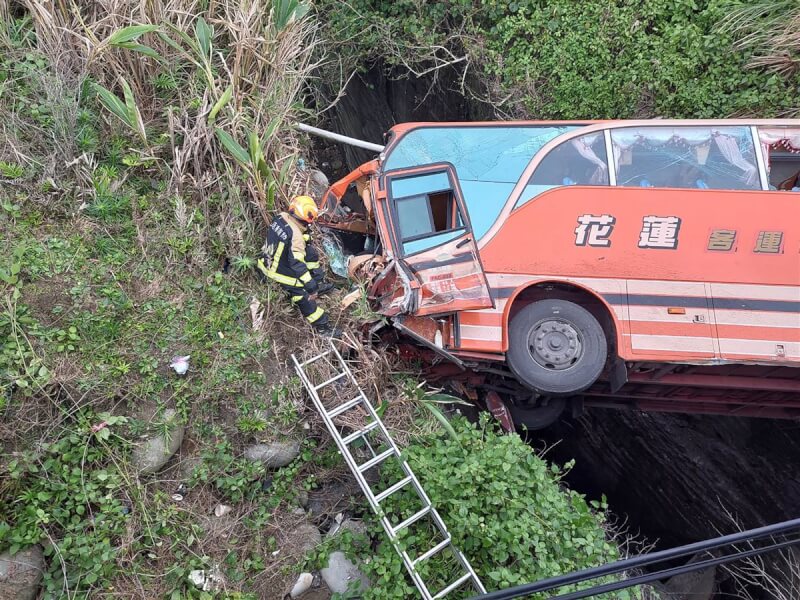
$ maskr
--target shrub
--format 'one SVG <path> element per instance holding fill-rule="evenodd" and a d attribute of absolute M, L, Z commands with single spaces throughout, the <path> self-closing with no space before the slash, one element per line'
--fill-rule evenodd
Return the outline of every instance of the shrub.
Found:
<path fill-rule="evenodd" d="M 428 73 L 445 68 L 457 69 L 456 81 L 475 97 L 488 99 L 500 114 L 539 119 L 584 119 L 646 117 L 727 117 L 737 113 L 777 117 L 797 109 L 795 98 L 800 75 L 796 69 L 783 68 L 786 78 L 748 67 L 753 50 L 735 48 L 735 31 L 721 26 L 738 2 L 731 0 L 586 0 L 525 0 L 517 2 L 462 0 L 432 5 L 411 0 L 373 1 L 356 0 L 344 11 L 336 0 L 322 0 L 318 3 L 328 25 L 327 34 L 341 54 L 351 53 L 354 66 L 381 59 L 397 75 Z M 772 32 L 771 24 L 783 14 L 778 10 L 750 13 L 749 30 Z"/>
<path fill-rule="evenodd" d="M 456 546 L 465 554 L 488 589 L 502 589 L 618 559 L 618 549 L 606 539 L 605 502 L 587 502 L 583 496 L 562 486 L 560 480 L 565 471 L 555 465 L 550 466 L 517 436 L 501 434 L 485 417 L 477 427 L 460 417 L 452 421 L 456 438 L 437 435 L 416 440 L 406 449 L 407 459 L 448 527 Z M 400 557 L 390 543 L 382 543 L 364 566 L 374 585 L 365 597 L 374 599 L 407 598 L 415 593 L 407 579 Z M 429 530 L 401 537 L 401 545 L 412 557 L 432 547 Z M 412 511 L 411 496 L 396 493 L 381 503 L 387 514 Z M 422 577 L 426 581 L 439 581 L 442 587 L 454 579 L 443 564 L 440 570 L 432 568 Z M 399 465 L 391 465 L 382 470 L 382 485 L 384 489 L 401 478 Z M 372 528 L 377 539 L 386 539 L 379 523 L 374 521 Z M 620 592 L 617 598 L 629 598 L 628 592 Z"/>

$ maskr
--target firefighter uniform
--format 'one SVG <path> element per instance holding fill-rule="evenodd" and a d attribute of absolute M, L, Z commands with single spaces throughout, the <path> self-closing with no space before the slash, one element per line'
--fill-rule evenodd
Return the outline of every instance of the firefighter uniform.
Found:
<path fill-rule="evenodd" d="M 296 305 L 307 321 L 318 329 L 325 329 L 328 325 L 328 316 L 309 295 L 317 292 L 322 282 L 324 273 L 320 267 L 319 255 L 310 242 L 310 235 L 307 231 L 305 223 L 283 211 L 270 225 L 261 258 L 257 261 L 257 267 L 264 276 L 277 282 L 287 293 L 292 304 Z"/>

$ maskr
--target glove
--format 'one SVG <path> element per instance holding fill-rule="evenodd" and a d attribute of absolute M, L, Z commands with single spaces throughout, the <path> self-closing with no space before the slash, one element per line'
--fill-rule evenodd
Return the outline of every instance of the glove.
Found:
<path fill-rule="evenodd" d="M 312 294 L 316 293 L 319 287 L 317 281 L 313 279 L 312 279 L 304 285 L 304 290 L 310 294 Z"/>

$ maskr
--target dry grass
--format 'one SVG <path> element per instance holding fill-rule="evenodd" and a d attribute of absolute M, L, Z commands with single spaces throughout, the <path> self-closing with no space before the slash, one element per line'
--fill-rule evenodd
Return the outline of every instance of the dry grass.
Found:
<path fill-rule="evenodd" d="M 11 148 L 3 151 L 20 163 L 34 166 L 41 179 L 75 179 L 87 188 L 93 169 L 91 157 L 81 159 L 75 143 L 77 115 L 87 81 L 95 81 L 122 98 L 122 80 L 129 84 L 146 135 L 129 135 L 129 152 L 139 156 L 151 178 L 169 180 L 164 200 L 200 209 L 211 228 L 202 235 L 216 238 L 234 256 L 251 251 L 271 210 L 306 186 L 305 175 L 293 168 L 300 142 L 289 124 L 301 109 L 303 92 L 316 65 L 311 58 L 317 53 L 317 23 L 303 17 L 279 25 L 270 4 L 254 0 L 219 0 L 203 3 L 193 0 L 146 1 L 132 0 L 61 0 L 50 2 L 27 0 L 0 0 L 0 14 L 28 12 L 36 32 L 36 48 L 51 64 L 49 72 L 37 74 L 39 81 L 31 83 L 55 110 L 53 134 L 42 135 L 13 115 L 2 115 L 3 133 Z M 249 135 L 256 135 L 264 161 L 246 171 L 219 142 L 214 129 L 222 129 L 247 150 Z M 153 25 L 158 27 L 133 41 L 153 49 L 158 58 L 119 45 L 111 36 L 129 26 Z M 201 18 L 213 30 L 208 57 L 199 56 L 192 45 Z M 124 133 L 121 123 L 104 111 L 111 132 Z M 11 52 L 7 36 L 0 30 L 0 47 Z M 230 89 L 230 100 L 220 107 L 218 103 Z M 45 157 L 50 164 L 35 164 L 35 157 Z M 216 104 L 219 112 L 211 116 Z"/>
<path fill-rule="evenodd" d="M 738 37 L 737 48 L 753 51 L 753 57 L 750 62 L 750 66 L 769 70 L 788 77 L 800 71 L 800 5 L 794 0 L 779 0 L 774 2 L 755 2 L 734 11 L 723 23 L 723 29 L 734 33 Z"/>

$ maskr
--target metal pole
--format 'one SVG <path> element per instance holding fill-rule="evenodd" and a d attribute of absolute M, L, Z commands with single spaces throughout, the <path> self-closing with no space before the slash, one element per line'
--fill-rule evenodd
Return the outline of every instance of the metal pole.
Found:
<path fill-rule="evenodd" d="M 295 123 L 295 127 L 302 131 L 339 142 L 377 152 L 382 152 L 385 146 L 368 142 L 328 131 L 301 123 Z"/>
<path fill-rule="evenodd" d="M 800 528 L 800 518 L 775 524 L 666 550 L 645 554 L 604 565 L 519 586 L 474 597 L 483 600 L 501 600 L 519 597 L 529 594 L 554 589 L 567 585 L 597 578 L 607 575 L 623 572 L 627 570 L 693 554 L 703 551 L 780 534 L 787 534 Z"/>
<path fill-rule="evenodd" d="M 575 592 L 563 594 L 556 596 L 551 596 L 550 600 L 579 600 L 596 596 L 606 593 L 645 584 L 679 575 L 710 568 L 777 550 L 800 544 L 800 539 L 793 539 L 762 547 L 682 566 L 637 576 L 620 581 L 596 586 Z"/>

